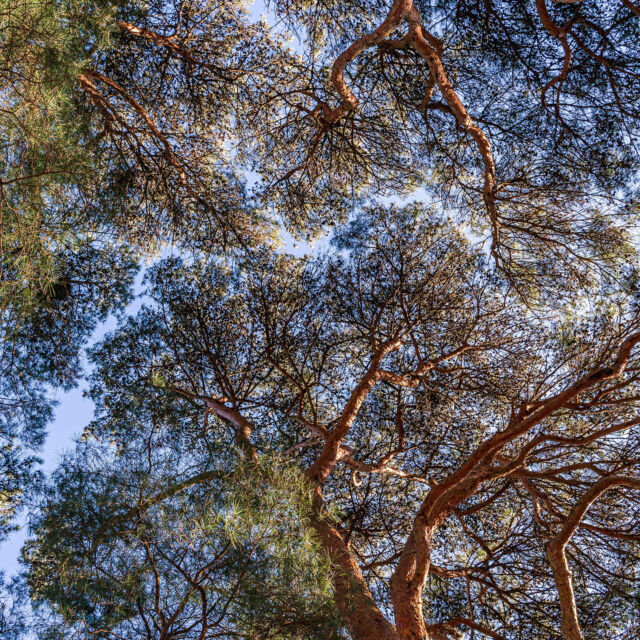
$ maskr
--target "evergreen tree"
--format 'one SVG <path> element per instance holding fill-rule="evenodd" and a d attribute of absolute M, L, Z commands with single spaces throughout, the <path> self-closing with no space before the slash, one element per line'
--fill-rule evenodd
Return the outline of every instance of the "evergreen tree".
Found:
<path fill-rule="evenodd" d="M 563 636 L 577 615 L 593 638 L 627 632 L 637 616 L 636 572 L 638 467 L 636 345 L 640 335 L 635 297 L 615 289 L 592 300 L 589 314 L 567 308 L 529 312 L 494 273 L 483 253 L 446 219 L 417 206 L 368 209 L 334 236 L 331 251 L 315 259 L 260 252 L 235 265 L 219 258 L 197 263 L 172 258 L 159 263 L 148 275 L 149 304 L 91 352 L 95 368 L 91 392 L 98 411 L 84 438 L 101 446 L 80 445 L 76 460 L 62 466 L 34 524 L 37 537 L 27 548 L 32 594 L 71 624 L 117 636 L 181 637 L 188 625 L 190 637 L 215 637 L 215 624 L 230 637 L 328 637 L 322 599 L 308 612 L 319 576 L 312 571 L 280 587 L 281 570 L 271 566 L 258 588 L 240 584 L 223 619 L 212 612 L 186 624 L 180 604 L 192 594 L 189 586 L 175 587 L 174 576 L 132 560 L 141 544 L 170 545 L 176 532 L 189 531 L 189 552 L 227 540 L 200 524 L 202 517 L 222 517 L 230 508 L 212 505 L 228 491 L 250 496 L 227 452 L 235 446 L 245 465 L 282 465 L 260 485 L 261 500 L 245 502 L 241 511 L 249 529 L 240 531 L 242 556 L 266 516 L 284 522 L 273 530 L 277 559 L 288 562 L 287 550 L 313 536 L 319 560 L 326 557 L 340 623 L 334 630 L 355 638 L 406 637 L 420 624 L 419 637 L 457 637 L 461 627 L 502 638 L 554 637 L 557 629 L 549 611 L 563 611 Z M 229 555 L 218 577 L 202 573 L 208 588 L 232 588 L 244 562 Z M 258 630 L 235 610 L 261 612 Z M 159 606 L 159 592 L 182 598 Z M 218 546 L 192 567 L 205 567 Z M 207 596 L 213 610 L 225 595 Z M 300 510 L 287 512 L 290 497 Z M 280 601 L 270 588 L 285 589 Z M 264 569 L 258 558 L 250 571 Z M 565 573 L 569 558 L 573 579 Z"/>
<path fill-rule="evenodd" d="M 97 323 L 126 304 L 139 257 L 155 258 L 146 275 L 147 305 L 91 350 L 95 420 L 41 493 L 25 555 L 29 593 L 39 608 L 35 631 L 42 637 L 167 638 L 334 638 L 416 640 L 485 636 L 508 639 L 634 637 L 638 634 L 638 348 L 637 242 L 640 92 L 640 8 L 629 0 L 429 0 L 271 0 L 260 19 L 247 2 L 5 0 L 0 13 L 2 174 L 0 178 L 0 392 L 3 477 L 0 483 L 0 529 L 6 532 L 31 474 L 52 406 L 51 390 L 78 382 L 80 354 Z M 282 227 L 296 239 L 332 238 L 315 256 L 289 256 L 277 242 Z M 180 258 L 158 258 L 168 244 Z"/>

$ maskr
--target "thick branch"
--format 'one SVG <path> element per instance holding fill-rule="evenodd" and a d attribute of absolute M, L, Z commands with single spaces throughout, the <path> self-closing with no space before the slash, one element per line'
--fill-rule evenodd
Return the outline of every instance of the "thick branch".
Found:
<path fill-rule="evenodd" d="M 517 416 L 505 431 L 499 432 L 479 446 L 459 469 L 439 484 L 434 486 L 423 503 L 392 579 L 392 596 L 398 632 L 402 640 L 410 640 L 425 637 L 428 632 L 422 614 L 422 594 L 425 579 L 429 572 L 431 539 L 441 522 L 459 504 L 473 494 L 482 483 L 497 476 L 488 463 L 510 442 L 531 429 L 545 418 L 586 390 L 600 383 L 618 376 L 624 371 L 634 346 L 640 341 L 640 333 L 633 333 L 622 342 L 613 366 L 600 368 L 581 378 L 563 391 L 540 403 L 532 413 Z"/>
<path fill-rule="evenodd" d="M 357 106 L 358 100 L 344 80 L 344 72 L 347 66 L 351 62 L 364 50 L 381 43 L 399 26 L 413 5 L 413 0 L 395 0 L 387 16 L 383 21 L 374 31 L 359 38 L 337 57 L 332 67 L 331 80 L 342 100 L 341 104 L 330 112 L 327 120 L 334 122 Z"/>
<path fill-rule="evenodd" d="M 214 398 L 206 398 L 205 402 L 208 408 L 214 413 L 220 417 L 232 423 L 236 426 L 235 435 L 237 444 L 241 447 L 246 455 L 254 460 L 258 460 L 258 454 L 250 439 L 252 431 L 251 423 L 238 411 L 225 405 Z"/>
<path fill-rule="evenodd" d="M 219 400 L 208 396 L 202 396 L 178 387 L 172 386 L 169 388 L 177 394 L 194 399 L 198 399 L 204 401 L 207 409 L 222 419 L 234 425 L 236 442 L 246 456 L 250 458 L 254 461 L 258 459 L 258 454 L 250 439 L 253 429 L 250 421 L 235 408 L 229 407 Z"/>
<path fill-rule="evenodd" d="M 383 344 L 373 357 L 366 372 L 351 394 L 334 428 L 327 439 L 320 455 L 316 461 L 307 471 L 307 477 L 317 485 L 322 486 L 326 481 L 342 454 L 342 442 L 354 421 L 361 406 L 367 396 L 380 378 L 380 366 L 384 356 L 400 347 L 402 342 L 396 340 Z"/>
<path fill-rule="evenodd" d="M 627 364 L 633 348 L 640 340 L 640 331 L 627 337 L 620 346 L 617 357 L 612 366 L 608 367 L 602 367 L 579 379 L 560 393 L 538 403 L 535 409 L 529 413 L 522 413 L 516 416 L 505 430 L 497 433 L 479 446 L 469 457 L 465 463 L 432 491 L 428 498 L 430 513 L 436 508 L 436 502 L 448 491 L 458 485 L 481 466 L 487 464 L 490 459 L 498 453 L 510 442 L 531 430 L 535 426 L 574 399 L 581 393 L 601 383 L 621 375 Z"/>
<path fill-rule="evenodd" d="M 408 15 L 413 47 L 427 63 L 437 86 L 460 126 L 470 135 L 475 142 L 482 159 L 484 167 L 484 174 L 483 197 L 492 226 L 492 254 L 497 260 L 497 249 L 499 242 L 500 223 L 496 205 L 496 170 L 489 140 L 481 128 L 475 123 L 466 110 L 450 82 L 443 65 L 439 51 L 433 47 L 425 36 L 428 32 L 421 26 L 421 15 L 413 6 Z"/>
<path fill-rule="evenodd" d="M 312 525 L 331 561 L 331 578 L 336 597 L 336 602 L 353 640 L 398 640 L 398 636 L 393 625 L 383 616 L 366 584 L 359 565 L 349 550 L 343 538 L 335 527 L 331 525 L 320 498 L 316 498 L 312 521 Z"/>
<path fill-rule="evenodd" d="M 640 479 L 626 476 L 606 476 L 595 483 L 574 508 L 555 537 L 548 544 L 546 550 L 553 573 L 559 595 L 561 611 L 561 632 L 564 640 L 584 640 L 579 624 L 570 570 L 565 553 L 566 546 L 589 508 L 603 493 L 617 486 L 621 486 L 638 490 L 640 486 Z"/>

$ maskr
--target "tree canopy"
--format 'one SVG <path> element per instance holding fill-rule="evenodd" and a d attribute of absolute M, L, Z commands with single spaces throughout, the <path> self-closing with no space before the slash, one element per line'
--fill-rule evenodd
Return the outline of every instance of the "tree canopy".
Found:
<path fill-rule="evenodd" d="M 483 637 L 505 640 L 635 638 L 640 631 L 640 417 L 640 301 L 638 286 L 640 7 L 630 1 L 274 0 L 258 7 L 242 1 L 4 0 L 0 13 L 1 87 L 0 397 L 3 477 L 0 481 L 0 533 L 13 526 L 15 512 L 28 496 L 30 536 L 23 551 L 24 584 L 14 587 L 35 606 L 30 631 L 0 599 L 0 629 L 47 638 L 444 640 Z M 94 419 L 51 477 L 39 483 L 35 456 L 51 417 L 55 388 L 68 389 L 82 379 L 81 357 L 95 327 L 114 311 L 119 326 L 90 349 L 89 395 L 96 405 Z M 145 294 L 136 314 L 122 313 L 134 294 Z M 133 291 L 134 274 L 145 263 L 142 291 Z M 306 242 L 308 253 L 292 250 L 292 242 Z"/>

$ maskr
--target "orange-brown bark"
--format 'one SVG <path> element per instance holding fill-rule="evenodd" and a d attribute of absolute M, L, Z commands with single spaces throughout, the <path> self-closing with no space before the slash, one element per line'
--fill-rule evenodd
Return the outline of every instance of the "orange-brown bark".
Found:
<path fill-rule="evenodd" d="M 317 494 L 314 514 L 312 516 L 312 525 L 331 562 L 331 578 L 336 597 L 336 601 L 349 632 L 354 640 L 398 640 L 399 637 L 394 627 L 382 614 L 366 584 L 360 567 L 340 533 L 330 522 L 327 515 L 323 512 L 321 497 Z"/>
<path fill-rule="evenodd" d="M 424 585 L 430 566 L 430 547 L 431 531 L 424 516 L 421 512 L 415 520 L 413 529 L 402 552 L 391 582 L 391 593 L 398 636 L 402 640 L 423 640 L 429 637 L 426 623 L 423 614 L 422 598 Z"/>
<path fill-rule="evenodd" d="M 423 107 L 427 106 L 431 98 L 434 86 L 438 87 L 448 107 L 458 123 L 473 139 L 481 156 L 484 167 L 483 199 L 492 225 L 492 252 L 496 258 L 499 241 L 500 223 L 496 203 L 496 170 L 490 143 L 485 133 L 471 118 L 450 82 L 441 60 L 442 48 L 440 41 L 431 34 L 422 26 L 420 13 L 414 5 L 413 0 L 395 0 L 385 19 L 373 32 L 359 38 L 336 58 L 332 69 L 331 80 L 342 101 L 340 105 L 328 113 L 327 121 L 334 122 L 356 107 L 359 101 L 345 82 L 344 73 L 346 66 L 356 58 L 365 49 L 378 45 L 395 48 L 413 47 L 428 64 L 430 74 Z M 409 24 L 409 30 L 405 37 L 395 40 L 385 40 L 404 20 Z"/>
<path fill-rule="evenodd" d="M 615 487 L 621 486 L 634 489 L 640 489 L 640 479 L 631 477 L 619 476 L 605 476 L 594 484 L 574 508 L 555 537 L 547 544 L 546 551 L 559 595 L 561 611 L 561 632 L 564 640 L 583 640 L 583 635 L 580 627 L 572 581 L 572 576 L 565 552 L 565 548 L 590 506 L 605 492 Z"/>

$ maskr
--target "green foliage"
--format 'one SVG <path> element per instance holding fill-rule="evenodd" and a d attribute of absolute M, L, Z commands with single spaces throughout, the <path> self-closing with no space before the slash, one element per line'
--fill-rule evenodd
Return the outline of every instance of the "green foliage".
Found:
<path fill-rule="evenodd" d="M 2 466 L 0 515 L 3 531 L 22 496 L 36 460 L 31 453 L 41 445 L 46 424 L 52 416 L 51 387 L 69 388 L 79 376 L 80 349 L 101 320 L 128 301 L 135 264 L 131 249 L 118 245 L 113 230 L 105 227 L 110 212 L 88 193 L 98 180 L 89 123 L 79 115 L 76 89 L 79 72 L 88 64 L 92 50 L 108 48 L 113 28 L 114 5 L 107 2 L 89 6 L 63 0 L 5 0 L 0 8 L 0 55 L 4 63 L 0 75 L 0 297 L 0 441 Z"/>
<path fill-rule="evenodd" d="M 167 638 L 192 637 L 233 629 L 234 638 L 340 638 L 323 556 L 305 524 L 311 496 L 298 470 L 276 461 L 264 460 L 250 463 L 237 458 L 232 451 L 215 459 L 220 469 L 194 473 L 203 468 L 193 456 L 185 467 L 179 470 L 181 452 L 166 444 L 158 433 L 149 432 L 148 453 L 129 447 L 114 453 L 114 449 L 85 442 L 66 460 L 54 479 L 40 517 L 34 523 L 39 536 L 26 546 L 25 556 L 30 565 L 29 582 L 32 596 L 45 612 L 52 607 L 46 633 L 79 638 L 96 631 L 100 637 L 154 637 L 152 629 L 163 628 Z"/>
<path fill-rule="evenodd" d="M 365 563 L 374 565 L 365 579 L 377 602 L 390 611 L 388 582 L 395 552 L 404 544 L 429 483 L 436 483 L 462 465 L 479 445 L 506 426 L 527 398 L 549 398 L 576 375 L 609 360 L 618 335 L 639 326 L 633 297 L 611 286 L 571 307 L 529 312 L 492 271 L 484 253 L 447 219 L 416 203 L 405 207 L 372 207 L 336 232 L 326 252 L 315 258 L 249 252 L 242 261 L 165 259 L 148 271 L 148 304 L 90 352 L 95 365 L 90 392 L 98 411 L 87 431 L 84 458 L 61 468 L 42 519 L 34 522 L 36 535 L 28 555 L 34 592 L 71 620 L 80 610 L 91 625 L 138 625 L 131 634 L 144 634 L 144 614 L 127 608 L 139 592 L 150 598 L 144 562 L 135 559 L 140 539 L 176 546 L 173 536 L 187 527 L 190 548 L 201 549 L 197 567 L 219 552 L 222 539 L 238 551 L 215 569 L 245 572 L 227 613 L 245 636 L 261 638 L 293 629 L 303 637 L 316 637 L 301 622 L 325 629 L 328 600 L 324 556 L 315 550 L 298 509 L 309 504 L 302 473 L 318 457 L 318 440 L 309 439 L 309 424 L 334 425 L 375 349 L 403 334 L 403 345 L 385 359 L 384 369 L 416 383 L 375 385 L 360 409 L 343 445 L 362 465 L 372 464 L 404 442 L 397 468 L 420 482 L 382 473 L 350 473 L 349 466 L 337 467 L 322 491 L 333 521 Z M 545 531 L 533 517 L 519 481 L 497 478 L 464 504 L 470 515 L 442 523 L 432 549 L 434 565 L 470 571 L 474 611 L 492 628 L 505 628 L 514 639 L 553 636 L 547 611 L 558 605 L 544 553 Z M 622 577 L 614 600 L 605 595 L 609 586 L 607 575 L 589 569 L 601 560 L 626 577 L 637 553 L 633 541 L 606 542 L 581 530 L 574 548 L 584 563 L 574 568 L 577 593 L 585 610 L 601 606 L 601 629 L 637 615 L 633 589 Z M 554 484 L 553 473 L 538 480 L 560 509 L 569 509 L 591 476 L 583 469 L 604 469 L 636 459 L 637 436 L 617 441 L 564 448 L 533 463 L 534 471 L 554 464 L 576 470 L 569 484 Z M 593 415 L 567 411 L 538 425 L 531 438 L 577 437 L 633 417 L 636 382 L 632 372 L 626 385 Z M 466 614 L 467 586 L 434 574 L 425 590 L 425 611 L 435 623 Z M 251 443 L 261 455 L 257 468 L 228 454 L 235 427 L 206 406 L 211 397 L 244 415 L 252 423 Z M 593 509 L 595 521 L 625 523 L 625 499 L 614 495 Z M 463 357 L 434 368 L 425 377 L 410 377 L 424 360 L 455 351 L 461 344 L 473 347 Z M 231 588 L 227 582 L 214 573 L 205 580 L 209 589 Z M 190 592 L 167 574 L 166 580 L 177 595 Z M 101 446 L 110 452 L 105 461 L 94 467 Z M 120 603 L 116 612 L 97 605 L 104 600 Z M 67 501 L 65 483 L 71 483 L 77 503 Z M 197 475 L 204 481 L 172 493 Z M 276 461 L 295 457 L 299 470 Z M 496 494 L 497 498 L 475 513 L 474 507 Z M 47 589 L 51 574 L 67 576 Z"/>
<path fill-rule="evenodd" d="M 25 612 L 23 599 L 19 589 L 16 583 L 6 582 L 4 572 L 0 572 L 0 633 L 3 639 L 10 640 L 19 640 L 25 637 L 28 629 L 28 621 L 25 617 Z"/>
<path fill-rule="evenodd" d="M 64 251 L 87 243 L 87 233 L 94 235 L 100 226 L 99 217 L 87 217 L 78 188 L 96 178 L 90 150 L 86 148 L 87 123 L 79 118 L 72 98 L 78 74 L 87 63 L 92 49 L 107 47 L 112 29 L 113 7 L 108 3 L 82 7 L 72 2 L 53 0 L 4 1 L 0 10 L 0 54 L 3 60 L 3 68 L 0 74 L 0 136 L 2 185 L 0 204 L 2 242 L 0 246 L 0 311 L 4 314 L 9 306 L 27 313 L 38 308 L 42 297 L 48 295 L 61 277 L 59 261 Z"/>
<path fill-rule="evenodd" d="M 137 267 L 135 261 L 123 250 L 115 254 L 111 247 L 103 248 L 86 245 L 73 251 L 67 251 L 59 256 L 58 263 L 64 276 L 49 292 L 39 297 L 39 306 L 28 313 L 21 307 L 11 306 L 1 314 L 0 367 L 0 484 L 0 533 L 4 534 L 11 525 L 12 518 L 25 496 L 22 492 L 40 477 L 31 475 L 38 460 L 33 454 L 42 445 L 54 406 L 52 388 L 71 389 L 81 374 L 81 349 L 95 328 L 113 310 L 121 309 L 131 299 L 131 286 Z"/>
<path fill-rule="evenodd" d="M 484 445 L 589 372 L 618 363 L 617 346 L 639 328 L 637 247 L 640 96 L 640 24 L 635 3 L 612 0 L 567 3 L 457 0 L 415 1 L 430 54 L 402 40 L 411 25 L 403 18 L 383 42 L 359 39 L 382 25 L 396 1 L 271 0 L 268 22 L 255 19 L 248 2 L 201 0 L 0 0 L 0 536 L 10 530 L 17 510 L 38 480 L 35 455 L 53 411 L 52 392 L 78 383 L 83 348 L 99 322 L 128 304 L 139 257 L 154 260 L 146 275 L 146 304 L 90 351 L 95 417 L 42 494 L 25 554 L 30 592 L 40 608 L 35 630 L 41 638 L 342 638 L 346 633 L 336 613 L 336 565 L 310 533 L 311 490 L 355 563 L 381 612 L 392 612 L 388 581 L 422 504 Z M 640 446 L 637 431 L 588 440 L 637 414 L 639 360 L 634 351 L 615 385 L 585 390 L 523 432 L 534 444 L 525 456 L 523 439 L 483 458 L 457 495 L 466 496 L 440 524 L 430 550 L 434 566 L 451 567 L 458 575 L 433 572 L 425 587 L 425 611 L 434 625 L 467 614 L 514 640 L 555 637 L 549 608 L 559 606 L 543 546 L 595 478 L 622 470 L 637 475 Z M 638 502 L 620 489 L 596 503 L 569 545 L 579 612 L 589 638 L 628 632 L 637 618 Z M 332 231 L 331 240 L 311 258 L 277 251 L 281 229 L 308 240 Z M 311 487 L 308 474 L 324 446 L 336 445 L 332 474 L 322 486 Z M 351 403 L 354 391 L 376 361 L 381 366 L 365 398 Z M 491 475 L 523 454 L 518 472 Z M 422 203 L 388 205 L 389 198 L 420 198 Z M 6 634 L 23 632 L 0 617 Z M 339 444 L 329 438 L 347 425 Z"/>

